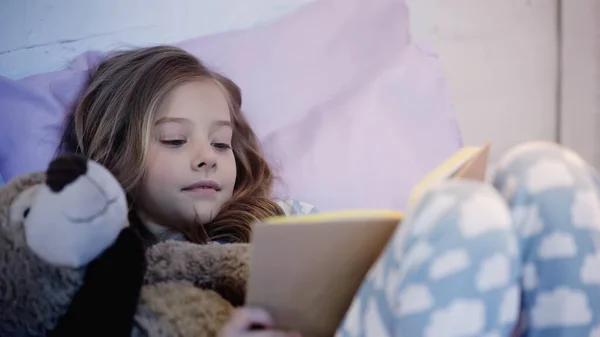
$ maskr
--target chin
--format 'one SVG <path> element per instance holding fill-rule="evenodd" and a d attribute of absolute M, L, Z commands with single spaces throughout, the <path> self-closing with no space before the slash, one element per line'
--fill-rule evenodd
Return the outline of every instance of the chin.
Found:
<path fill-rule="evenodd" d="M 195 207 L 196 213 L 192 215 L 194 220 L 197 221 L 199 220 L 201 224 L 207 223 L 213 220 L 216 215 L 218 214 L 218 210 L 211 208 L 199 207 L 197 206 Z"/>

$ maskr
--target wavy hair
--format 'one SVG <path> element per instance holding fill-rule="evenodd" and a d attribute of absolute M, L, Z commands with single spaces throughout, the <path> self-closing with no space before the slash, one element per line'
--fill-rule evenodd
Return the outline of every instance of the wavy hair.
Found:
<path fill-rule="evenodd" d="M 150 132 L 158 105 L 171 90 L 184 83 L 197 80 L 211 80 L 218 84 L 226 95 L 233 125 L 232 147 L 236 163 L 237 175 L 232 198 L 224 204 L 217 216 L 208 223 L 182 229 L 177 227 L 191 242 L 204 243 L 214 240 L 233 242 L 250 242 L 252 222 L 283 213 L 282 209 L 269 197 L 274 179 L 273 173 L 263 156 L 258 139 L 241 111 L 242 97 L 239 87 L 227 77 L 210 70 L 198 59 L 180 48 L 169 46 L 156 46 L 116 52 L 102 63 L 91 73 L 88 84 L 81 95 L 73 113 L 67 117 L 66 126 L 59 151 L 66 151 L 81 154 L 100 163 L 113 173 L 125 190 L 131 205 L 130 220 L 135 212 L 135 207 L 139 186 L 145 173 Z M 131 225 L 144 232 L 138 217 Z"/>

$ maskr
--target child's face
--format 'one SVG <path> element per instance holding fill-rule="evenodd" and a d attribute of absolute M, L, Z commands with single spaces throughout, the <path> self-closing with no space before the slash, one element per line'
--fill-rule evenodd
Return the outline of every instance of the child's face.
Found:
<path fill-rule="evenodd" d="M 183 222 L 190 223 L 198 218 L 202 223 L 208 222 L 216 216 L 223 204 L 231 198 L 236 178 L 236 164 L 231 146 L 232 136 L 231 119 L 226 98 L 221 89 L 211 81 L 197 81 L 184 84 L 174 89 L 159 106 L 153 127 L 149 148 L 147 173 L 143 181 L 141 195 L 143 211 L 154 221 L 163 226 L 178 226 Z"/>

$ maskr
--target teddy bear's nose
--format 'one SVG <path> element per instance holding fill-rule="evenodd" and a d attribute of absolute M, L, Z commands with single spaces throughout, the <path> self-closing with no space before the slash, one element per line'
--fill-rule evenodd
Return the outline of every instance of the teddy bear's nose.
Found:
<path fill-rule="evenodd" d="M 47 171 L 46 184 L 55 193 L 59 192 L 66 186 L 74 181 L 80 176 L 86 174 L 87 170 L 87 160 L 83 157 L 79 155 L 67 154 L 69 155 L 64 155 L 54 160 L 50 163 Z"/>

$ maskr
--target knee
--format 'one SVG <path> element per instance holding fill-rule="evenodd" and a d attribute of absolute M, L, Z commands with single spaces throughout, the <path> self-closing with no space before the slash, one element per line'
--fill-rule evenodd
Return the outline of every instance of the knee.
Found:
<path fill-rule="evenodd" d="M 463 180 L 450 180 L 443 182 L 426 193 L 423 197 L 415 206 L 410 216 L 413 228 L 412 232 L 417 235 L 433 231 L 437 228 L 450 227 L 443 224 L 456 224 L 459 228 L 461 235 L 467 237 L 476 236 L 492 229 L 506 229 L 510 227 L 511 221 L 510 213 L 506 202 L 498 192 L 489 184 L 483 182 Z"/>
<path fill-rule="evenodd" d="M 558 144 L 550 142 L 536 141 L 528 142 L 518 145 L 507 151 L 499 161 L 493 176 L 493 184 L 506 199 L 512 199 L 517 189 L 522 188 L 533 194 L 561 187 L 571 187 L 575 185 L 576 179 L 590 175 L 587 165 L 583 159 L 573 151 Z"/>

